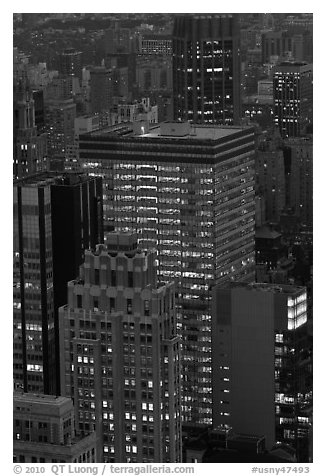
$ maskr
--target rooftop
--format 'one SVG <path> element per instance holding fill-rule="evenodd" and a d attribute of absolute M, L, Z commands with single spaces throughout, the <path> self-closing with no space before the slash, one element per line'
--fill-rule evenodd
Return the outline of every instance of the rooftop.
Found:
<path fill-rule="evenodd" d="M 257 283 L 234 282 L 230 282 L 224 286 L 224 289 L 228 287 L 232 289 L 237 288 L 241 288 L 254 291 L 258 291 L 274 293 L 274 294 L 279 293 L 287 294 L 291 295 L 305 292 L 306 288 L 303 286 L 299 286 L 284 284 Z"/>
<path fill-rule="evenodd" d="M 209 125 L 207 124 L 201 125 L 175 121 L 164 122 L 159 124 L 149 125 L 144 121 L 133 123 L 127 123 L 110 126 L 96 131 L 88 132 L 92 137 L 105 136 L 129 138 L 171 139 L 184 140 L 207 140 L 216 141 L 226 137 L 231 136 L 244 130 L 250 130 L 250 127 Z"/>
<path fill-rule="evenodd" d="M 61 406 L 63 404 L 71 401 L 72 399 L 61 396 L 38 394 L 18 392 L 14 392 L 14 401 L 15 403 L 40 404 L 48 404 Z"/>
<path fill-rule="evenodd" d="M 39 187 L 51 185 L 62 186 L 70 186 L 86 182 L 89 180 L 93 180 L 93 177 L 90 177 L 86 174 L 66 171 L 65 173 L 52 171 L 54 172 L 42 172 L 19 179 L 15 180 L 14 183 L 15 186 L 33 187 Z"/>

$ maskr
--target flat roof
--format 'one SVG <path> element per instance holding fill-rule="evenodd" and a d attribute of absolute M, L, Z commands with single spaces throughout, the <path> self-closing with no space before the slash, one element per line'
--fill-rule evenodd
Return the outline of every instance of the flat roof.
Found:
<path fill-rule="evenodd" d="M 28 403 L 32 403 L 39 404 L 39 403 L 61 405 L 64 403 L 70 403 L 71 399 L 66 397 L 60 396 L 40 394 L 26 393 L 14 392 L 14 402 Z"/>
<path fill-rule="evenodd" d="M 231 282 L 226 284 L 223 288 L 218 289 L 225 289 L 229 287 L 230 289 L 239 288 L 243 288 L 249 291 L 263 291 L 261 292 L 267 291 L 273 293 L 280 293 L 293 295 L 294 294 L 306 292 L 306 288 L 304 286 L 300 286 L 285 284 L 258 283 L 235 282 Z"/>
<path fill-rule="evenodd" d="M 125 123 L 107 127 L 95 131 L 91 131 L 82 135 L 94 137 L 105 136 L 129 138 L 169 139 L 176 140 L 211 140 L 215 141 L 239 133 L 240 131 L 254 129 L 250 126 L 226 126 L 203 124 L 204 125 L 194 124 L 189 124 L 189 133 L 185 133 L 181 132 L 179 136 L 177 133 L 166 134 L 166 128 L 163 135 L 161 125 L 169 125 L 177 127 L 187 124 L 174 121 L 170 121 L 165 123 L 161 123 L 153 125 L 149 125 L 149 131 L 142 134 L 138 133 L 134 130 L 133 123 Z"/>
<path fill-rule="evenodd" d="M 204 139 L 216 140 L 234 134 L 235 130 L 231 127 L 210 126 L 192 125 L 190 129 L 190 134 L 183 135 L 177 136 L 175 135 L 161 134 L 161 129 L 159 124 L 157 127 L 151 128 L 149 132 L 144 134 L 143 137 L 156 138 L 160 137 L 161 138 L 183 139 Z M 237 128 L 236 131 L 237 131 L 241 128 Z"/>
<path fill-rule="evenodd" d="M 23 186 L 38 187 L 50 185 L 63 186 L 71 186 L 86 182 L 89 180 L 94 180 L 95 177 L 91 177 L 87 175 L 87 173 L 71 171 L 59 172 L 52 171 L 54 172 L 42 172 L 38 173 L 18 179 L 14 180 L 14 186 Z"/>

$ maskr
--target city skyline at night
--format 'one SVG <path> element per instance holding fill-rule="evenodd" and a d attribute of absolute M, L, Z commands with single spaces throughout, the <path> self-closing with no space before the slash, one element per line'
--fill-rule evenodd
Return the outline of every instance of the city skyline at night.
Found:
<path fill-rule="evenodd" d="M 181 463 L 236 462 L 298 464 L 313 463 L 313 154 L 313 13 L 195 13 L 13 13 L 13 116 L 14 266 L 13 375 L 14 407 L 13 434 L 15 463 Z M 64 434 L 61 445 L 73 448 L 58 450 L 52 423 Z M 26 404 L 35 415 L 28 424 Z M 42 411 L 35 403 L 42 398 Z"/>

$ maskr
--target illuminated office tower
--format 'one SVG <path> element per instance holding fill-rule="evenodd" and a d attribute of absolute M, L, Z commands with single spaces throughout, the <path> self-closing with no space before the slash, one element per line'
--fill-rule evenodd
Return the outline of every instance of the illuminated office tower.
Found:
<path fill-rule="evenodd" d="M 307 126 L 312 125 L 313 115 L 313 87 L 312 83 L 313 77 L 312 64 L 296 62 L 285 62 L 275 67 L 273 78 L 274 98 L 274 124 L 279 130 L 282 138 L 295 137 L 305 134 Z"/>
<path fill-rule="evenodd" d="M 61 393 L 74 399 L 76 426 L 78 430 L 87 432 L 94 428 L 102 440 L 103 462 L 127 463 L 146 462 L 181 462 L 181 421 L 179 337 L 176 332 L 175 289 L 173 284 L 157 285 L 155 261 L 156 253 L 140 251 L 137 247 L 137 234 L 119 234 L 113 233 L 108 235 L 107 245 L 98 245 L 95 251 L 85 251 L 85 262 L 80 268 L 79 277 L 68 283 L 68 304 L 60 309 L 60 341 Z"/>
<path fill-rule="evenodd" d="M 231 283 L 221 288 L 214 288 L 212 309 L 213 425 L 232 428 L 234 432 L 264 435 L 266 439 L 266 446 L 268 450 L 276 443 L 288 443 L 298 451 L 301 441 L 308 437 L 308 432 L 311 422 L 304 410 L 311 401 L 312 384 L 304 373 L 305 364 L 309 359 L 309 342 L 307 320 L 307 288 L 289 285 Z"/>
<path fill-rule="evenodd" d="M 84 250 L 94 246 L 98 241 L 103 239 L 102 216 L 102 183 L 100 178 L 88 177 L 82 174 L 71 174 L 39 173 L 14 182 L 14 299 L 14 342 L 14 383 L 16 388 L 21 388 L 26 392 L 54 394 L 58 391 L 59 383 L 58 346 L 58 307 L 66 303 L 66 283 L 76 275 L 83 258 Z"/>
<path fill-rule="evenodd" d="M 239 124 L 241 115 L 240 92 L 240 36 L 237 14 L 192 14 L 175 17 L 172 41 L 173 61 L 173 82 L 174 120 L 186 120 L 196 123 Z"/>
<path fill-rule="evenodd" d="M 176 281 L 177 290 L 178 320 L 183 339 L 183 420 L 195 423 L 210 423 L 211 419 L 210 294 L 211 285 L 231 280 L 254 280 L 254 238 L 255 216 L 254 177 L 254 132 L 252 128 L 223 127 L 204 125 L 193 127 L 188 123 L 171 122 L 149 127 L 144 123 L 122 124 L 80 136 L 80 162 L 82 169 L 103 177 L 103 211 L 105 221 L 115 227 L 116 231 L 137 231 L 139 244 L 142 249 L 154 249 L 158 251 L 159 266 L 158 270 L 160 282 Z"/>

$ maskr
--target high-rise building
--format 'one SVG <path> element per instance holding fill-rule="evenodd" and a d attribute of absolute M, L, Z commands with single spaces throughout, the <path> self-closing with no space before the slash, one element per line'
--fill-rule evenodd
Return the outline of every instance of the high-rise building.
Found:
<path fill-rule="evenodd" d="M 309 352 L 307 328 L 307 295 L 306 288 L 287 285 L 231 283 L 222 288 L 214 288 L 213 295 L 212 330 L 213 413 L 213 425 L 232 429 L 236 432 L 265 435 L 267 450 L 277 443 L 287 443 L 297 449 L 301 440 L 307 437 L 310 421 L 304 414 L 304 408 L 311 397 L 311 384 L 302 373 L 303 363 Z"/>
<path fill-rule="evenodd" d="M 101 67 L 93 67 L 90 71 L 90 86 L 91 90 L 90 94 L 91 104 L 91 111 L 94 113 L 98 113 L 102 112 L 109 111 L 113 104 L 112 98 L 113 96 L 113 86 L 112 71 L 104 67 L 100 66 Z"/>
<path fill-rule="evenodd" d="M 256 155 L 255 165 L 256 181 L 256 191 L 257 195 L 263 197 L 265 208 L 265 217 L 266 221 L 279 223 L 280 219 L 280 216 L 285 207 L 285 173 L 283 152 L 278 141 L 274 138 L 267 138 L 267 140 L 262 141 L 259 145 Z"/>
<path fill-rule="evenodd" d="M 140 251 L 137 247 L 137 236 L 133 234 L 112 234 L 108 235 L 107 245 L 98 245 L 95 251 L 85 251 L 85 263 L 81 266 L 79 276 L 68 284 L 68 304 L 60 309 L 60 343 L 61 391 L 63 395 L 71 396 L 75 403 L 75 418 L 78 430 L 89 432 L 93 427 L 101 439 L 104 462 L 181 462 L 181 407 L 180 384 L 180 339 L 176 331 L 175 293 L 174 284 L 157 285 L 155 261 L 156 253 Z"/>
<path fill-rule="evenodd" d="M 240 35 L 237 15 L 233 14 L 190 14 L 176 17 L 174 23 L 172 48 L 173 52 L 173 82 L 174 120 L 188 120 L 195 123 L 239 124 L 241 115 L 240 90 Z"/>
<path fill-rule="evenodd" d="M 210 288 L 217 282 L 222 283 L 229 280 L 254 280 L 254 230 L 255 226 L 254 161 L 255 140 L 253 128 L 222 127 L 205 125 L 193 127 L 188 123 L 164 123 L 148 128 L 148 124 L 147 123 L 121 124 L 80 136 L 80 162 L 82 169 L 103 177 L 104 193 L 104 217 L 116 230 L 137 232 L 141 249 L 154 249 L 158 251 L 160 282 L 175 280 L 177 287 L 178 316 L 183 338 L 183 407 L 185 420 L 194 423 L 211 423 L 211 399 Z"/>
<path fill-rule="evenodd" d="M 57 397 L 50 395 L 23 393 L 15 392 L 14 396 L 13 411 L 13 431 L 14 441 L 13 446 L 14 456 L 14 462 L 33 463 L 93 463 L 97 461 L 97 447 L 96 432 L 91 432 L 83 435 L 76 433 L 75 428 L 73 403 L 71 399 L 63 397 Z"/>
<path fill-rule="evenodd" d="M 13 117 L 13 170 L 15 178 L 20 178 L 28 175 L 47 170 L 48 166 L 47 149 L 47 138 L 45 134 L 38 131 L 35 119 L 35 104 L 33 94 L 27 85 L 22 82 L 18 86 L 14 88 Z"/>
<path fill-rule="evenodd" d="M 72 99 L 49 99 L 46 103 L 46 123 L 48 143 L 48 153 L 50 158 L 60 157 L 64 160 L 66 156 L 68 146 L 74 143 L 74 122 L 76 115 L 76 105 Z"/>
<path fill-rule="evenodd" d="M 311 64 L 296 62 L 285 62 L 275 67 L 273 79 L 274 91 L 274 121 L 275 127 L 279 129 L 280 134 L 282 138 L 295 137 L 302 135 L 306 132 L 306 127 L 312 124 L 313 116 L 313 92 L 312 79 L 313 73 Z"/>
<path fill-rule="evenodd" d="M 301 224 L 312 228 L 313 220 L 313 142 L 312 137 L 304 137 L 300 138 L 292 138 L 284 141 L 284 150 L 286 170 L 287 206 L 294 211 L 295 216 L 299 218 Z"/>
<path fill-rule="evenodd" d="M 76 275 L 83 258 L 84 250 L 94 246 L 99 241 L 103 241 L 102 214 L 102 183 L 100 178 L 90 178 L 80 174 L 67 174 L 41 173 L 15 181 L 14 186 L 14 360 L 14 383 L 17 388 L 23 388 L 25 392 L 52 394 L 57 392 L 59 383 L 58 346 L 57 308 L 67 302 L 66 283 Z"/>
<path fill-rule="evenodd" d="M 73 76 L 78 77 L 81 82 L 82 76 L 82 52 L 78 51 L 73 48 L 68 48 L 62 52 L 59 56 L 58 67 L 60 75 L 61 74 L 64 76 Z"/>

